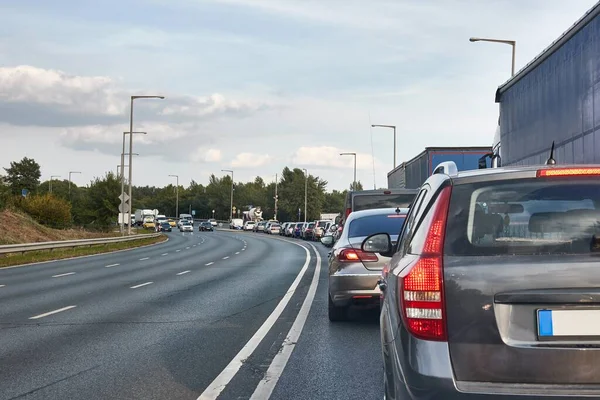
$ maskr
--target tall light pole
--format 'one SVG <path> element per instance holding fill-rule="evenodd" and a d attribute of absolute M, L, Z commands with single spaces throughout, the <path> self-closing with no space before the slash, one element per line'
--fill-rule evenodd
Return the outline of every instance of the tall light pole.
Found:
<path fill-rule="evenodd" d="M 394 139 L 394 143 L 393 147 L 394 147 L 393 151 L 394 155 L 393 162 L 393 168 L 396 168 L 396 145 L 397 141 L 396 134 L 396 126 L 394 125 L 385 125 L 373 124 L 372 127 L 376 127 L 391 128 L 393 129 Z"/>
<path fill-rule="evenodd" d="M 81 172 L 79 171 L 69 171 L 69 181 L 68 185 L 69 201 L 71 200 L 71 175 L 74 174 L 81 174 Z"/>
<path fill-rule="evenodd" d="M 125 136 L 131 133 L 129 132 L 123 132 L 122 148 L 121 157 L 121 172 L 120 176 L 121 186 L 121 202 L 120 211 L 125 209 L 125 196 L 124 181 L 125 183 L 124 174 L 124 158 L 126 154 L 125 151 Z M 120 226 L 120 230 L 121 234 L 124 234 L 125 217 L 126 212 L 119 212 L 122 214 Z M 128 226 L 132 225 L 131 224 L 131 213 L 129 212 L 128 215 L 129 219 L 128 222 Z M 148 134 L 145 132 L 131 132 L 134 134 Z M 130 198 L 129 201 L 129 210 L 130 212 L 132 203 Z M 130 162 L 128 166 L 131 165 L 131 148 L 129 149 L 130 155 Z M 131 173 L 128 178 L 131 179 Z M 129 227 L 129 234 L 131 231 Z M 130 136 L 133 137 L 132 133 Z M 118 174 L 118 168 L 117 171 Z"/>
<path fill-rule="evenodd" d="M 232 183 L 231 183 L 230 210 L 230 220 L 234 219 L 233 218 L 233 204 L 234 184 L 234 171 L 232 170 L 221 169 L 222 172 L 227 172 L 231 173 L 231 177 Z"/>
<path fill-rule="evenodd" d="M 275 199 L 274 214 L 274 220 L 277 220 L 278 204 L 278 174 L 276 174 L 275 177 L 276 178 L 275 183 L 275 196 L 274 201 Z"/>
<path fill-rule="evenodd" d="M 308 178 L 308 174 L 307 169 L 303 168 L 302 170 L 304 171 L 305 175 L 305 198 L 304 217 L 304 221 L 306 224 L 307 220 L 307 190 Z"/>
<path fill-rule="evenodd" d="M 354 156 L 354 178 L 352 187 L 355 192 L 357 190 L 356 187 L 357 182 L 356 177 L 356 161 L 357 153 L 353 152 L 346 152 L 344 153 L 340 153 L 340 156 L 344 156 L 349 155 Z"/>
<path fill-rule="evenodd" d="M 472 37 L 468 40 L 471 42 L 480 42 L 478 41 L 487 42 L 498 43 L 510 45 L 512 48 L 512 55 L 511 72 L 511 76 L 515 76 L 515 63 L 516 45 L 516 41 L 512 40 L 504 40 L 496 39 L 482 38 Z"/>
<path fill-rule="evenodd" d="M 51 176 L 49 182 L 49 193 L 52 193 L 52 182 L 53 178 L 57 178 L 61 177 L 59 176 L 53 175 L 55 176 Z"/>
<path fill-rule="evenodd" d="M 176 211 L 175 218 L 178 218 L 179 214 L 179 196 L 178 192 L 179 186 L 179 177 L 180 176 L 171 174 L 170 177 L 176 177 L 176 185 L 177 183 L 176 192 Z"/>
<path fill-rule="evenodd" d="M 129 158 L 129 177 L 128 181 L 129 189 L 129 194 L 128 227 L 128 234 L 131 234 L 131 216 L 133 200 L 132 197 L 132 171 L 133 131 L 133 107 L 135 99 L 148 99 L 153 98 L 160 99 L 164 99 L 164 96 L 150 95 L 144 95 L 142 96 L 131 96 L 130 109 L 130 126 L 129 133 L 130 131 Z"/>

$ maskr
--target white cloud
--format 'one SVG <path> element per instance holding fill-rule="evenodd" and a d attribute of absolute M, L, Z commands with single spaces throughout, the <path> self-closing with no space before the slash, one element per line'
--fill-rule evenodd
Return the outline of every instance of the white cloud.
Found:
<path fill-rule="evenodd" d="M 235 101 L 227 99 L 219 93 L 216 93 L 206 97 L 188 97 L 180 99 L 178 104 L 168 105 L 161 110 L 158 114 L 170 116 L 202 117 L 213 114 L 220 114 L 230 112 L 247 112 L 256 111 L 267 106 L 260 103 Z"/>
<path fill-rule="evenodd" d="M 231 163 L 231 167 L 242 168 L 253 168 L 269 164 L 274 158 L 267 154 L 243 152 L 238 154 Z"/>
<path fill-rule="evenodd" d="M 293 154 L 292 159 L 293 163 L 297 165 L 336 168 L 352 168 L 354 165 L 354 157 L 350 156 L 342 156 L 339 154 L 350 151 L 330 146 L 318 146 L 308 147 L 301 147 Z M 373 158 L 370 154 L 364 153 L 357 153 L 356 157 L 357 169 L 362 169 L 369 170 L 373 168 Z M 380 163 L 375 159 L 375 165 L 379 167 Z"/>
<path fill-rule="evenodd" d="M 191 160 L 195 162 L 209 163 L 221 161 L 222 157 L 222 152 L 218 149 L 209 148 L 203 147 L 198 147 L 195 152 L 191 156 Z"/>

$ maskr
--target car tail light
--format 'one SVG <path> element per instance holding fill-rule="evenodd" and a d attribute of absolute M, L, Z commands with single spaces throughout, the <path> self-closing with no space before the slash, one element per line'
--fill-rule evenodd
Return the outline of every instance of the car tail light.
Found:
<path fill-rule="evenodd" d="M 343 248 L 338 254 L 338 260 L 341 262 L 375 262 L 380 261 L 375 253 L 368 253 L 361 250 L 349 248 Z"/>
<path fill-rule="evenodd" d="M 443 341 L 447 340 L 443 286 L 443 251 L 445 230 L 451 191 L 451 186 L 443 188 L 434 206 L 433 216 L 429 225 L 426 239 L 418 259 L 398 277 L 400 290 L 399 303 L 408 331 L 416 337 L 424 340 Z"/>
<path fill-rule="evenodd" d="M 346 220 L 352 211 L 351 208 L 347 208 L 345 214 Z"/>
<path fill-rule="evenodd" d="M 589 176 L 600 175 L 600 168 L 596 167 L 590 168 L 562 168 L 542 169 L 537 171 L 537 177 L 554 177 L 577 176 Z"/>

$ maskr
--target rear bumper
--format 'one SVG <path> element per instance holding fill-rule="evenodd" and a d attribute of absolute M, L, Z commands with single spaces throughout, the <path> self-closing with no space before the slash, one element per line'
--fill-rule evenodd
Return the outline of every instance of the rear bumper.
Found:
<path fill-rule="evenodd" d="M 332 300 L 336 306 L 346 306 L 354 303 L 364 305 L 379 305 L 381 293 L 378 287 L 378 281 L 381 275 L 380 271 L 373 271 L 373 273 L 357 274 L 334 274 L 329 276 L 329 293 Z"/>

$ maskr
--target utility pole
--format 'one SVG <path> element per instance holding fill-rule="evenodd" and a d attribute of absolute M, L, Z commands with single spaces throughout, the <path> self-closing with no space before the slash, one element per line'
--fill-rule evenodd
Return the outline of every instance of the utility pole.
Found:
<path fill-rule="evenodd" d="M 278 174 L 276 174 L 275 191 L 275 200 L 274 215 L 274 219 L 277 220 L 278 204 Z"/>
<path fill-rule="evenodd" d="M 234 184 L 234 171 L 232 170 L 227 170 L 223 169 L 220 171 L 225 172 L 230 172 L 231 174 L 231 181 L 232 179 L 231 186 L 230 206 L 230 220 L 234 219 L 233 218 L 233 204 Z"/>
<path fill-rule="evenodd" d="M 51 176 L 49 182 L 49 193 L 52 193 L 52 182 L 53 178 L 58 178 L 61 176 Z"/>
<path fill-rule="evenodd" d="M 71 175 L 74 174 L 81 174 L 81 172 L 79 171 L 69 171 L 69 181 L 68 185 L 69 201 L 71 201 Z"/>
<path fill-rule="evenodd" d="M 168 175 L 171 177 L 176 177 L 176 211 L 175 218 L 178 218 L 179 216 L 179 191 L 178 193 L 179 187 L 179 176 L 177 175 Z"/>

